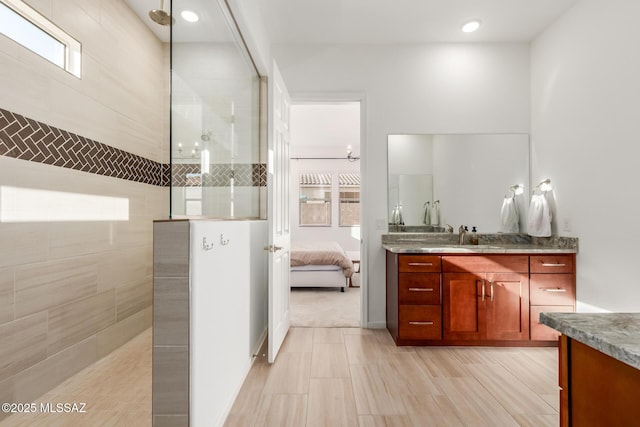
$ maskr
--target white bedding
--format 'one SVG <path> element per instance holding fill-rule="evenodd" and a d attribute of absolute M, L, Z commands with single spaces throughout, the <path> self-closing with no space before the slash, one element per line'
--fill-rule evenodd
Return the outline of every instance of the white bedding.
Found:
<path fill-rule="evenodd" d="M 307 241 L 303 242 L 292 242 L 291 247 L 291 254 L 290 263 L 291 267 L 295 267 L 309 265 L 335 265 L 341 268 L 345 277 L 351 277 L 354 271 L 353 264 L 351 260 L 341 246 L 337 242 L 331 241 Z"/>
<path fill-rule="evenodd" d="M 291 274 L 290 279 L 291 287 L 338 287 L 343 291 L 347 284 L 348 279 L 353 273 L 353 264 L 344 251 L 337 242 L 292 242 L 291 253 Z"/>
<path fill-rule="evenodd" d="M 295 266 L 291 267 L 291 271 L 342 271 L 342 268 L 338 266 L 332 265 L 306 265 L 302 266 Z"/>

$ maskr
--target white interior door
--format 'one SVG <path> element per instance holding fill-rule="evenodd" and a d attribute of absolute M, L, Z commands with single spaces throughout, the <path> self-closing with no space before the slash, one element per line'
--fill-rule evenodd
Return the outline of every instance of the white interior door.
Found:
<path fill-rule="evenodd" d="M 269 127 L 268 150 L 268 180 L 267 184 L 268 196 L 269 249 L 268 262 L 269 266 L 268 349 L 268 362 L 273 363 L 290 327 L 290 226 L 289 209 L 290 191 L 289 168 L 290 146 L 289 114 L 290 106 L 290 97 L 277 66 L 274 61 L 269 83 L 269 104 L 268 123 Z"/>

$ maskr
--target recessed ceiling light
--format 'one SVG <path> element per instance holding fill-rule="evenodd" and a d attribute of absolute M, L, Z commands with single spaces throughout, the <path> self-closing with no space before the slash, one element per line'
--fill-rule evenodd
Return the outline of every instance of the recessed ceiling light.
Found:
<path fill-rule="evenodd" d="M 462 27 L 462 31 L 466 33 L 470 33 L 475 31 L 480 27 L 481 23 L 479 20 L 473 20 L 466 22 Z"/>
<path fill-rule="evenodd" d="M 185 10 L 181 12 L 181 16 L 185 21 L 190 22 L 196 22 L 199 20 L 199 16 L 194 12 L 189 10 Z"/>

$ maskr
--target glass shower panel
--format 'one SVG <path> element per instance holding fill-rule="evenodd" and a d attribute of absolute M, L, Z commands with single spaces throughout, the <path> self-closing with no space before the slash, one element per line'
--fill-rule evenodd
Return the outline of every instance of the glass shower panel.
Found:
<path fill-rule="evenodd" d="M 260 78 L 223 1 L 198 0 L 189 4 L 189 8 L 201 18 L 195 23 L 185 22 L 180 15 L 179 2 L 173 2 L 172 11 L 175 21 L 172 26 L 171 57 L 172 78 L 171 99 L 171 213 L 173 218 L 198 216 L 218 218 L 258 218 L 260 214 L 260 189 L 266 187 L 266 166 L 260 163 L 259 109 L 260 101 Z"/>

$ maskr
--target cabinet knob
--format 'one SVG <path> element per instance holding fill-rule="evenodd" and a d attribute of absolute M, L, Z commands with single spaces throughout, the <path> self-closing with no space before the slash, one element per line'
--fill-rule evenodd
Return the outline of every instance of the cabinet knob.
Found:
<path fill-rule="evenodd" d="M 433 266 L 433 263 L 429 262 L 409 262 L 408 265 L 411 266 Z"/>
<path fill-rule="evenodd" d="M 432 292 L 435 290 L 432 288 L 421 288 L 411 287 L 410 286 L 409 291 L 414 292 Z"/>
<path fill-rule="evenodd" d="M 412 325 L 423 325 L 421 326 L 428 325 L 432 325 L 435 323 L 432 321 L 410 321 L 409 324 Z"/>

